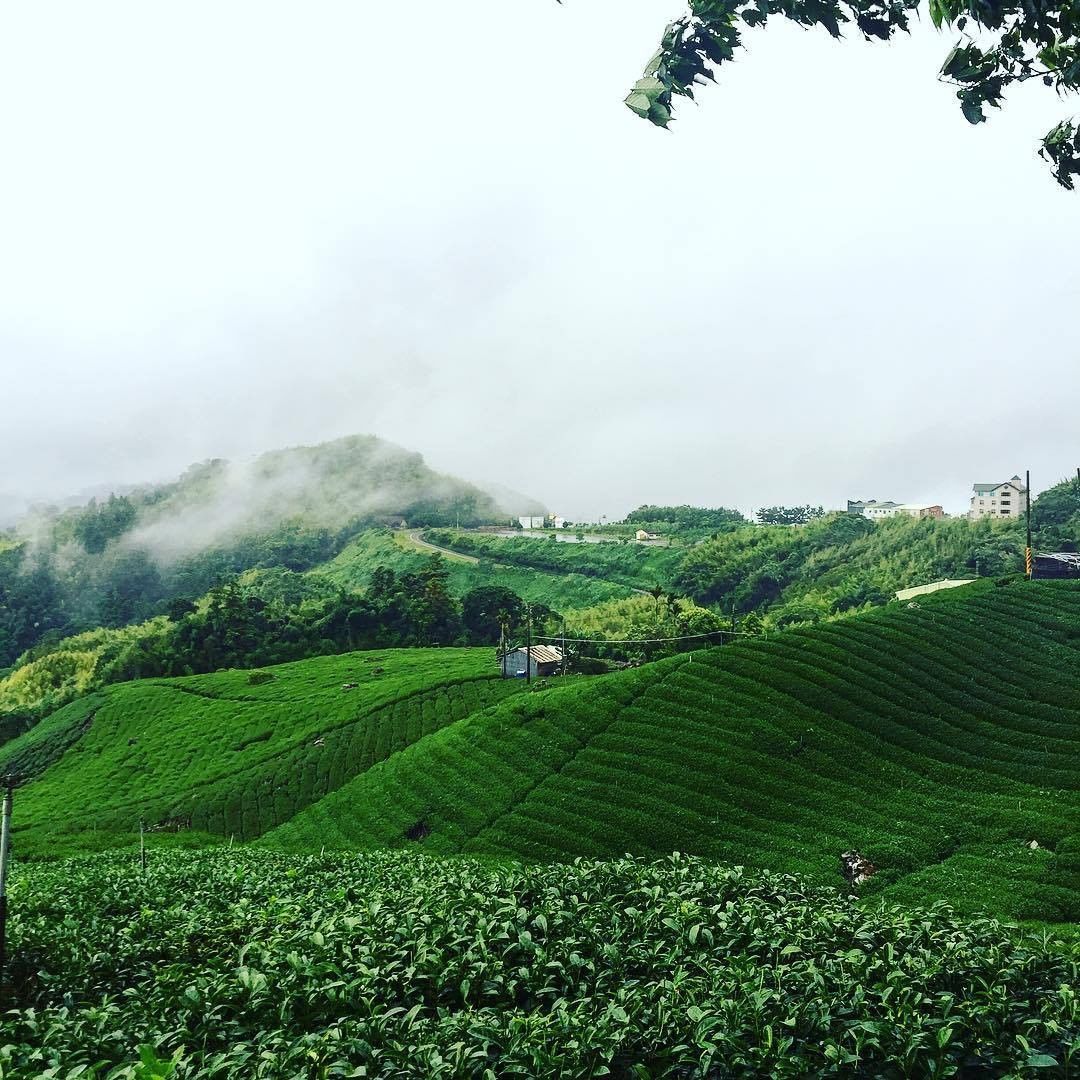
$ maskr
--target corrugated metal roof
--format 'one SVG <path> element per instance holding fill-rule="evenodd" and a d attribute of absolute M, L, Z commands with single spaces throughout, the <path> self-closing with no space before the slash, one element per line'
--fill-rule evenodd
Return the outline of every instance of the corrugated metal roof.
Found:
<path fill-rule="evenodd" d="M 1060 552 L 1058 553 L 1037 553 L 1037 558 L 1054 560 L 1073 567 L 1080 568 L 1080 553 Z"/>
<path fill-rule="evenodd" d="M 536 663 L 561 663 L 563 656 L 562 652 L 559 648 L 545 645 L 533 645 L 529 650 L 533 661 Z M 520 653 L 524 654 L 526 650 L 525 646 L 510 651 L 510 653 Z"/>

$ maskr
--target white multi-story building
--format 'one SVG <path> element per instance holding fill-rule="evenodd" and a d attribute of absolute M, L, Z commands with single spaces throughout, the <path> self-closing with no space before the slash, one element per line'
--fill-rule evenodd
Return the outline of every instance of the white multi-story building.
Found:
<path fill-rule="evenodd" d="M 898 516 L 908 516 L 920 518 L 931 517 L 936 518 L 944 516 L 943 507 L 938 504 L 912 503 L 898 503 L 891 501 L 883 501 L 871 500 L 864 502 L 849 500 L 847 512 L 875 520 Z"/>
<path fill-rule="evenodd" d="M 973 520 L 985 517 L 1008 518 L 1017 518 L 1023 513 L 1026 490 L 1024 483 L 1018 475 L 1014 475 L 1010 480 L 996 483 L 975 483 L 968 516 Z"/>

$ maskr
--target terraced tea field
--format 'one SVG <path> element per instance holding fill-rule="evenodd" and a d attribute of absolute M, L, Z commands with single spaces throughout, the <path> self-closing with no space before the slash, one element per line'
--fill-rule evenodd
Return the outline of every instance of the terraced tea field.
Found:
<path fill-rule="evenodd" d="M 943 896 L 961 909 L 1055 922 L 1080 918 L 1080 589 L 1070 583 L 1016 583 L 1008 587 L 979 586 L 963 597 L 939 595 L 813 629 L 788 632 L 518 699 L 444 727 L 360 775 L 268 835 L 264 841 L 303 851 L 324 843 L 357 849 L 415 845 L 440 854 L 470 852 L 542 860 L 682 850 L 733 863 L 795 872 L 839 884 L 838 856 L 850 848 L 866 854 L 879 869 L 864 890 L 920 901 Z"/>
<path fill-rule="evenodd" d="M 264 673 L 237 671 L 169 680 L 147 680 L 114 686 L 64 707 L 19 740 L 0 748 L 0 772 L 13 772 L 31 780 L 19 790 L 14 843 L 17 855 L 42 855 L 132 842 L 142 818 L 152 831 L 214 834 L 239 840 L 251 840 L 382 759 L 418 739 L 522 689 L 521 683 L 500 680 L 491 649 L 431 649 L 366 652 L 317 658 L 275 667 Z"/>
<path fill-rule="evenodd" d="M 791 872 L 837 887 L 839 854 L 857 849 L 878 869 L 861 891 L 911 901 L 946 898 L 962 910 L 1062 923 L 1080 917 L 1080 588 L 1070 583 L 985 584 L 809 629 L 794 630 L 591 680 L 574 678 L 536 694 L 498 678 L 490 649 L 393 650 L 314 659 L 272 669 L 122 684 L 73 703 L 0 751 L 0 769 L 30 777 L 17 796 L 15 851 L 22 858 L 132 844 L 142 818 L 158 837 L 187 844 L 230 838 L 294 850 L 412 848 L 436 854 L 470 853 L 542 861 L 683 851 L 725 862 Z"/>

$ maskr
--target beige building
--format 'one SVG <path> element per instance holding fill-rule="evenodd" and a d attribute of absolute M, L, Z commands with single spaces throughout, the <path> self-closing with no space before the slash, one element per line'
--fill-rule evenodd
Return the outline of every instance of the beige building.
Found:
<path fill-rule="evenodd" d="M 905 503 L 901 504 L 889 501 L 880 502 L 871 501 L 863 504 L 849 502 L 849 513 L 853 512 L 851 508 L 855 506 L 862 506 L 861 515 L 871 520 L 881 520 L 885 518 L 900 516 L 910 516 L 919 518 L 928 517 L 941 517 L 945 515 L 943 509 L 939 504 Z"/>
<path fill-rule="evenodd" d="M 975 520 L 985 517 L 996 517 L 1015 518 L 1020 516 L 1024 511 L 1026 489 L 1020 476 L 1015 475 L 1009 480 L 997 483 L 975 483 L 968 517 Z"/>
<path fill-rule="evenodd" d="M 944 516 L 944 512 L 943 507 L 939 504 L 908 503 L 902 504 L 897 508 L 897 513 L 905 515 L 920 518 L 940 518 Z"/>

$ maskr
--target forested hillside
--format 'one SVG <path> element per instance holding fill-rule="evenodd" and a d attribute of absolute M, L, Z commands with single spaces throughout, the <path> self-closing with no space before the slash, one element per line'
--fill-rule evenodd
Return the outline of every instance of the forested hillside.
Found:
<path fill-rule="evenodd" d="M 431 471 L 420 456 L 366 435 L 315 446 L 276 451 L 245 465 L 216 460 L 193 466 L 174 483 L 149 487 L 66 511 L 37 510 L 0 540 L 0 669 L 36 644 L 98 627 L 119 627 L 163 613 L 170 598 L 197 599 L 215 585 L 250 568 L 278 567 L 300 572 L 333 558 L 355 534 L 387 518 L 403 518 L 416 525 L 477 524 L 502 518 L 494 500 L 473 485 Z"/>
<path fill-rule="evenodd" d="M 1020 523 L 952 518 L 938 520 L 897 517 L 874 522 L 858 516 L 837 513 L 799 527 L 759 526 L 723 533 L 691 549 L 680 564 L 675 581 L 677 587 L 705 603 L 716 603 L 740 613 L 769 612 L 772 625 L 813 621 L 854 608 L 885 603 L 892 598 L 896 590 L 945 578 L 997 577 L 1023 570 L 1024 539 Z"/>
<path fill-rule="evenodd" d="M 756 617 L 743 628 L 811 623 L 848 611 L 888 602 L 897 590 L 946 577 L 998 577 L 1022 570 L 1024 537 L 1019 522 L 893 518 L 878 522 L 838 512 L 798 526 L 727 524 L 707 538 L 698 541 L 696 526 L 681 534 L 677 523 L 668 523 L 670 546 L 651 546 L 625 541 L 581 544 L 509 538 L 444 529 L 428 530 L 425 537 L 445 547 L 505 563 L 615 580 L 640 590 L 661 589 L 730 615 Z"/>
<path fill-rule="evenodd" d="M 277 567 L 245 571 L 193 601 L 181 598 L 167 603 L 165 615 L 122 628 L 100 628 L 69 637 L 45 641 L 26 652 L 6 675 L 0 673 L 0 743 L 20 733 L 42 716 L 86 692 L 129 679 L 202 673 L 230 667 L 247 668 L 363 648 L 495 644 L 504 625 L 511 638 L 523 638 L 528 602 L 536 634 L 557 631 L 572 612 L 634 596 L 629 588 L 576 574 L 561 574 L 440 556 L 414 544 L 406 532 L 378 529 L 361 532 L 333 559 L 304 573 Z"/>

